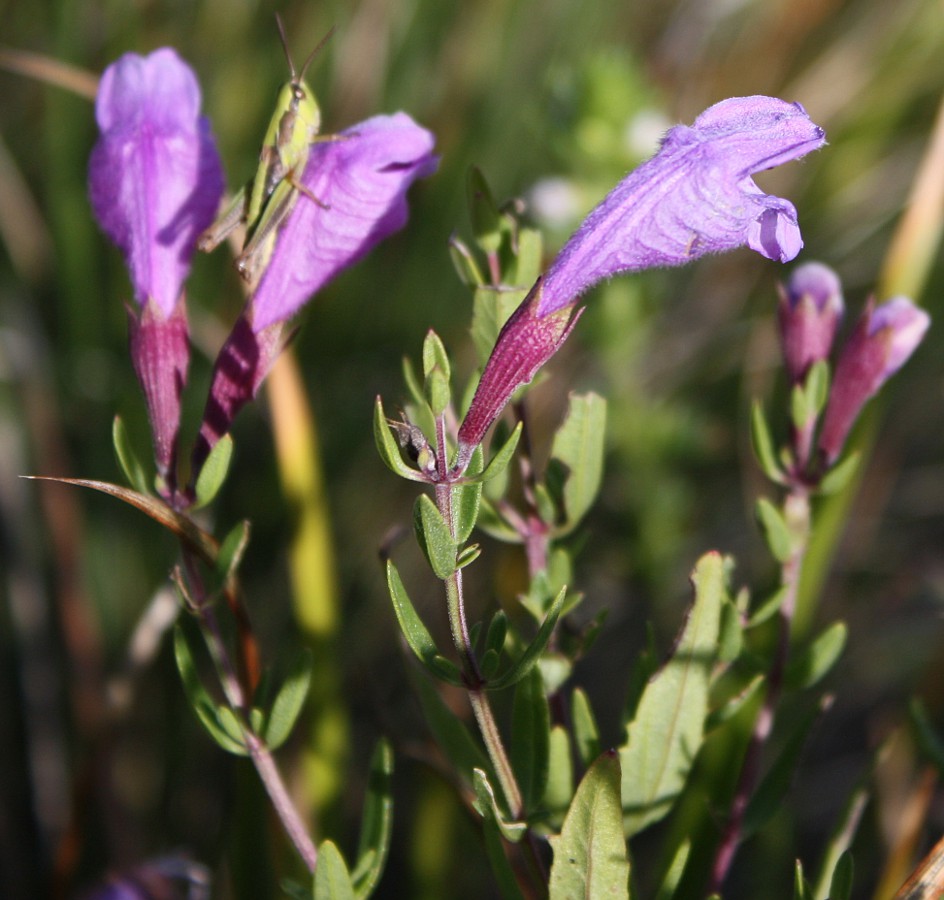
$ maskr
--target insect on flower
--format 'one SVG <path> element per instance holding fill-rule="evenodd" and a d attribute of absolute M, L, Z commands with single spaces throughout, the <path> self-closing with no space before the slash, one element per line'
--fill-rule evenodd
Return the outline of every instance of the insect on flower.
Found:
<path fill-rule="evenodd" d="M 241 224 L 247 226 L 245 243 L 235 262 L 237 270 L 246 282 L 253 285 L 268 261 L 278 230 L 287 218 L 301 193 L 324 209 L 325 204 L 300 181 L 313 143 L 350 139 L 353 135 L 320 134 L 321 112 L 313 93 L 304 80 L 309 65 L 335 31 L 333 27 L 311 52 L 300 70 L 296 74 L 280 17 L 275 15 L 279 34 L 292 77 L 280 89 L 275 110 L 268 125 L 255 174 L 249 184 L 240 189 L 215 222 L 201 235 L 197 247 L 209 253 Z"/>

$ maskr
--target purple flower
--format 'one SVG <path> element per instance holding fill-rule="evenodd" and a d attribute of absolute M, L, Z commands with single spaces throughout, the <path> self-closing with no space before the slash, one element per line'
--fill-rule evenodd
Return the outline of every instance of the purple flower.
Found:
<path fill-rule="evenodd" d="M 546 273 L 539 313 L 543 315 L 573 305 L 579 295 L 596 282 L 623 271 L 684 264 L 704 254 L 727 251 L 745 244 L 765 257 L 785 262 L 794 258 L 802 246 L 795 208 L 789 201 L 763 193 L 752 180 L 751 175 L 801 157 L 825 143 L 824 131 L 810 120 L 802 106 L 763 96 L 723 100 L 702 113 L 691 126 L 677 125 L 667 133 L 656 155 L 627 176 L 590 214 L 562 250 Z"/>
<path fill-rule="evenodd" d="M 206 119 L 200 116 L 200 90 L 193 72 L 172 49 L 163 48 L 145 57 L 127 53 L 106 69 L 102 77 L 96 101 L 96 116 L 101 134 L 92 152 L 89 167 L 89 190 L 92 209 L 103 230 L 123 253 L 131 276 L 134 296 L 141 309 L 140 319 L 131 313 L 129 350 L 147 403 L 161 492 L 169 500 L 175 492 L 176 446 L 180 416 L 180 400 L 189 365 L 189 341 L 182 291 L 198 235 L 212 222 L 223 190 L 222 169 Z"/>
<path fill-rule="evenodd" d="M 811 121 L 802 106 L 765 96 L 725 99 L 702 113 L 691 126 L 676 126 L 667 133 L 657 154 L 630 174 L 591 212 L 502 330 L 483 373 L 471 406 L 459 430 L 456 472 L 461 472 L 489 427 L 518 388 L 528 382 L 562 344 L 574 323 L 569 319 L 579 296 L 596 282 L 624 271 L 684 264 L 704 254 L 725 251 L 745 244 L 766 257 L 784 262 L 793 258 L 802 246 L 795 209 L 789 201 L 762 193 L 750 175 L 800 157 L 824 144 L 824 131 Z"/>
<path fill-rule="evenodd" d="M 200 89 L 192 71 L 171 48 L 162 48 L 145 57 L 126 53 L 103 72 L 96 101 L 96 116 L 101 135 L 92 152 L 89 168 L 89 186 L 92 209 L 103 230 L 125 255 L 136 301 L 142 306 L 151 298 L 166 319 L 174 310 L 190 265 L 196 238 L 213 220 L 224 187 L 221 167 L 207 120 L 200 115 Z"/>
<path fill-rule="evenodd" d="M 868 305 L 839 357 L 819 439 L 820 451 L 827 465 L 831 465 L 839 456 L 849 432 L 865 404 L 906 361 L 920 343 L 930 323 L 930 316 L 906 297 L 897 297 L 877 307 Z"/>
<path fill-rule="evenodd" d="M 432 152 L 435 137 L 403 113 L 373 117 L 349 129 L 344 140 L 314 144 L 301 181 L 321 203 L 299 196 L 286 222 L 280 229 L 273 252 L 246 309 L 217 357 L 206 407 L 190 465 L 194 480 L 217 441 L 227 433 L 238 411 L 254 397 L 283 346 L 282 323 L 293 314 L 320 288 L 405 224 L 408 216 L 406 192 L 414 180 L 433 173 L 439 160 Z"/>
<path fill-rule="evenodd" d="M 836 331 L 845 310 L 841 284 L 836 273 L 823 264 L 812 262 L 797 268 L 792 274 L 785 288 L 780 288 L 779 320 L 782 346 L 787 371 L 793 383 L 801 382 L 812 364 L 829 357 Z"/>
<path fill-rule="evenodd" d="M 409 215 L 405 192 L 416 179 L 430 175 L 439 161 L 432 151 L 435 137 L 403 113 L 373 117 L 344 132 L 347 139 L 314 144 L 301 181 L 323 205 L 302 196 L 298 198 L 288 220 L 280 231 L 271 259 L 252 297 L 249 313 L 255 332 L 292 316 L 315 293 L 341 271 L 354 263 L 380 242 L 404 226 Z"/>

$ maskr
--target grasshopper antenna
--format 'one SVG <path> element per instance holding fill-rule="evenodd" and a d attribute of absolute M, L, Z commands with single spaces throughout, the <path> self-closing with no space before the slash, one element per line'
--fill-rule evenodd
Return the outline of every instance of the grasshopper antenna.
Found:
<path fill-rule="evenodd" d="M 332 27 L 311 52 L 305 61 L 300 71 L 297 74 L 294 66 L 280 15 L 276 12 L 275 16 L 281 43 L 289 66 L 291 77 L 291 81 L 296 84 L 304 78 L 308 68 L 315 57 L 332 36 L 335 30 L 335 26 Z"/>

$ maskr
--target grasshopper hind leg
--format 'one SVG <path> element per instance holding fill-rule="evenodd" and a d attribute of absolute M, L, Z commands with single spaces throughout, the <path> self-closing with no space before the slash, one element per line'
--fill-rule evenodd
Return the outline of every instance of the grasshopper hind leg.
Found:
<path fill-rule="evenodd" d="M 233 197 L 213 223 L 198 237 L 196 245 L 198 250 L 209 253 L 221 243 L 241 224 L 246 220 L 248 194 L 246 187 L 242 187 Z"/>

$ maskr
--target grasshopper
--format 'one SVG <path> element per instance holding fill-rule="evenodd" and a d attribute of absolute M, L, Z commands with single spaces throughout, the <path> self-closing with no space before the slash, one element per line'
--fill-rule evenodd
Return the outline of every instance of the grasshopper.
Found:
<path fill-rule="evenodd" d="M 276 107 L 268 126 L 255 175 L 247 185 L 241 188 L 212 225 L 203 232 L 197 242 L 198 249 L 209 253 L 241 224 L 245 224 L 247 236 L 244 245 L 235 262 L 237 270 L 246 282 L 254 284 L 269 258 L 277 232 L 292 210 L 301 193 L 322 207 L 327 206 L 301 183 L 301 179 L 313 142 L 344 140 L 346 135 L 320 135 L 321 117 L 319 105 L 304 79 L 309 65 L 334 32 L 333 27 L 308 56 L 300 71 L 296 74 L 280 17 L 275 15 L 279 34 L 292 77 L 280 89 Z"/>

